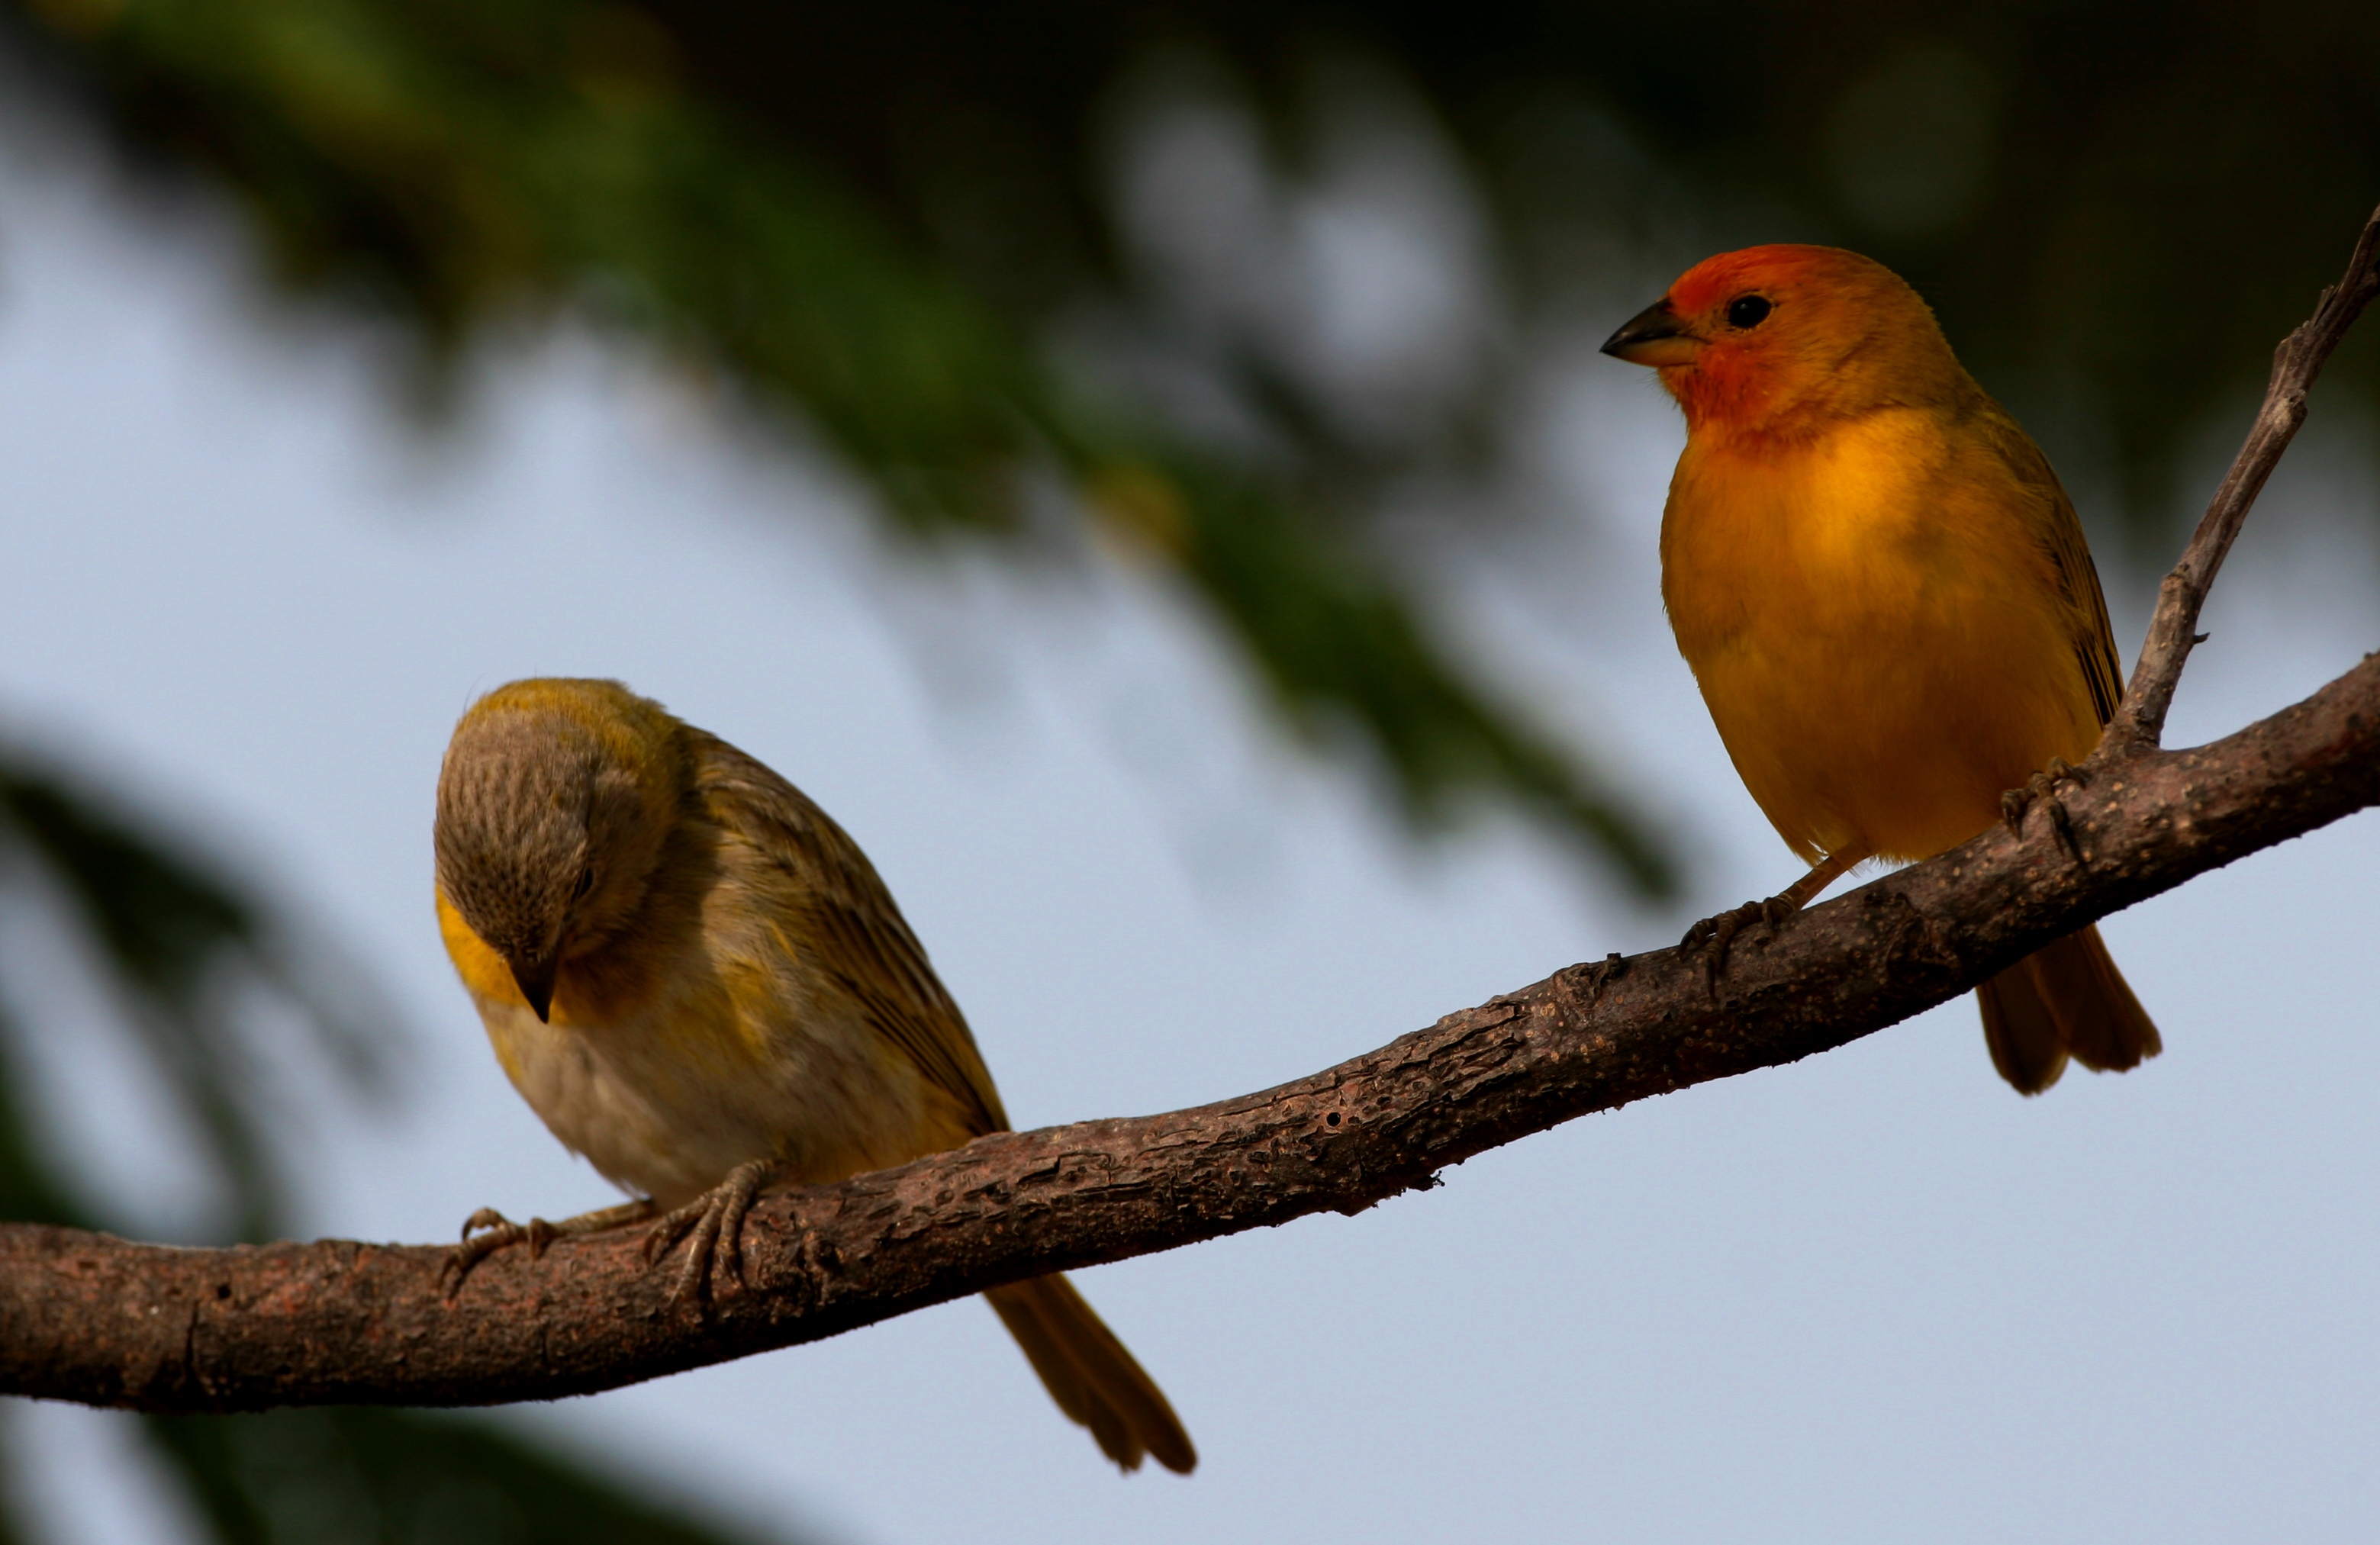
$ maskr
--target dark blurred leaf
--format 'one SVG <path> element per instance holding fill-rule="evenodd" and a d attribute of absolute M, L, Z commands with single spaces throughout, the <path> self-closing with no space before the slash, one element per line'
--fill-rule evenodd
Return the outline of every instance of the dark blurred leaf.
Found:
<path fill-rule="evenodd" d="M 19 1526 L 17 1515 L 23 1510 L 23 1503 L 18 1493 L 17 1477 L 0 1477 L 0 1545 L 32 1545 L 35 1538 Z"/>
<path fill-rule="evenodd" d="M 1986 383 L 2095 418 L 2069 441 L 2076 456 L 2105 432 L 2140 516 L 2157 516 L 2173 456 L 2227 390 L 2263 380 L 2275 342 L 2302 317 L 2380 193 L 2380 9 L 2362 0 L 2301 0 L 2248 7 L 2208 0 L 1998 0 L 1944 9 L 1856 0 L 1721 0 L 1690 13 L 1650 0 L 1487 0 L 1461 6 L 1336 0 L 1034 0 L 990 8 L 955 0 L 895 0 L 869 6 L 791 6 L 760 0 L 652 0 L 693 90 L 844 175 L 895 227 L 914 232 L 991 295 L 1016 250 L 1042 251 L 1042 304 L 1116 265 L 1096 182 L 1098 126 L 1121 80 L 1160 46 L 1190 44 L 1227 63 L 1292 145 L 1319 64 L 1347 55 L 1378 60 L 1425 95 L 1473 154 L 1523 278 L 1536 290 L 1606 283 L 1614 251 L 1680 265 L 1727 245 L 1821 239 L 1868 249 L 1917 281 Z M 2363 340 L 2332 369 L 2380 383 L 2380 348 Z"/>
<path fill-rule="evenodd" d="M 1431 431 L 1354 440 L 1262 333 L 1197 369 L 1252 433 L 1220 436 L 1111 379 L 1051 384 L 1044 343 L 1088 304 L 1135 317 L 1156 337 L 1167 299 L 1127 261 L 1108 185 L 1113 128 L 1149 60 L 1195 52 L 1263 110 L 1276 162 L 1294 171 L 1330 61 L 1361 58 L 1425 104 L 1466 152 L 1524 305 L 1556 308 L 1583 289 L 1617 319 L 1644 298 L 1610 293 L 1724 246 L 1777 238 L 1831 239 L 1873 251 L 1920 284 L 1977 373 L 2020 408 L 2058 458 L 2119 491 L 2136 521 L 2168 515 L 2175 457 L 2224 392 L 2256 379 L 2380 189 L 2380 8 L 2357 0 L 2258 6 L 2112 0 L 1916 10 L 1856 0 L 1792 6 L 1742 0 L 1680 13 L 1643 0 L 1556 6 L 1497 0 L 1459 7 L 1317 0 L 1024 0 L 1000 6 L 928 0 L 838 6 L 711 0 L 24 0 L 55 75 L 76 77 L 127 145 L 210 172 L 237 191 L 291 282 L 363 298 L 444 355 L 488 323 L 562 303 L 657 335 L 771 409 L 797 410 L 869 476 L 907 527 L 1020 530 L 1014 487 L 1054 440 L 1078 480 L 1127 476 L 1148 456 L 1217 468 L 1175 489 L 1191 529 L 1249 540 L 1163 549 L 1301 720 L 1335 719 L 1390 770 L 1417 813 L 1474 788 L 1512 794 L 1609 853 L 1641 887 L 1658 882 L 1653 846 L 1564 748 L 1452 663 L 1370 551 L 1381 491 L 1415 468 L 1454 468 L 1496 413 L 1494 370 Z M 2333 372 L 2380 381 L 2380 346 L 2345 352 Z"/>
<path fill-rule="evenodd" d="M 1361 724 L 1419 820 L 1443 820 L 1451 795 L 1493 786 L 1551 817 L 1556 827 L 1585 835 L 1646 895 L 1668 895 L 1677 882 L 1666 852 L 1644 837 L 1642 826 L 1620 799 L 1589 786 L 1556 748 L 1520 728 L 1454 680 L 1415 630 L 1409 610 L 1358 558 L 1345 554 L 1260 487 L 1206 465 L 1179 458 L 1163 472 L 1153 462 L 1111 467 L 1089 484 L 1096 507 L 1133 540 L 1164 550 L 1223 607 L 1283 709 L 1305 732 L 1325 742 L 1352 717 Z"/>
<path fill-rule="evenodd" d="M 340 1408 L 283 1411 L 238 1417 L 152 1417 L 145 1424 L 187 1480 L 219 1539 L 229 1545 L 725 1545 L 752 1538 L 697 1525 L 596 1476 L 591 1467 L 517 1439 L 480 1420 L 393 1410 Z"/>
<path fill-rule="evenodd" d="M 689 361 L 724 372 L 766 411 L 799 413 L 868 475 L 906 526 L 1021 531 L 1015 488 L 1055 442 L 1077 479 L 1129 468 L 1152 440 L 1193 454 L 1177 432 L 1113 394 L 1095 415 L 1053 383 L 1040 349 L 1041 307 L 1066 293 L 1057 280 L 1026 282 L 1040 254 L 1079 238 L 1062 218 L 1083 174 L 1086 97 L 1063 104 L 1070 120 L 1016 146 L 930 82 L 881 81 L 917 109 L 875 159 L 916 171 L 931 197 L 888 200 L 882 178 L 853 175 L 850 141 L 803 142 L 770 114 L 797 82 L 830 77 L 832 101 L 869 88 L 801 37 L 679 35 L 680 16 L 591 0 L 41 0 L 32 12 L 67 48 L 128 141 L 206 166 L 238 191 L 291 282 L 369 298 L 443 353 L 481 325 L 560 302 L 661 336 Z M 1185 565 L 1184 575 L 1296 707 L 1322 706 L 1378 750 L 1414 809 L 1444 809 L 1463 791 L 1508 792 L 1618 860 L 1622 876 L 1645 888 L 1665 876 L 1653 843 L 1525 713 L 1490 701 L 1429 636 L 1397 587 L 1324 561 L 1269 570 L 1242 562 Z M 1210 510 L 1184 493 L 1204 529 L 1314 518 L 1281 469 L 1243 465 L 1231 481 L 1270 484 L 1267 498 Z M 855 70 L 942 55 L 930 34 L 860 21 L 827 40 L 876 48 Z M 1054 13 L 1026 7 L 996 58 L 1021 66 Z M 1328 554 L 1291 529 L 1241 556 Z M 760 95 L 747 99 L 705 71 L 725 56 Z M 1014 225 L 1047 198 L 1062 207 L 1043 229 Z M 1344 621 L 1358 625 L 1318 652 L 1316 636 Z M 768 23 L 761 11 L 723 11 L 712 19 Z M 953 177 L 937 147 L 970 158 Z M 768 86 L 768 60 L 786 65 L 784 81 Z M 1335 546 L 1359 551 L 1360 527 Z"/>
<path fill-rule="evenodd" d="M 236 982 L 261 987 L 296 1013 L 332 1062 L 368 1081 L 385 1063 L 393 1028 L 378 997 L 321 940 L 309 940 L 253 886 L 181 853 L 139 821 L 74 789 L 64 775 L 0 757 L 0 896 L 16 903 L 63 902 L 105 979 L 122 989 L 128 1023 L 202 1133 L 208 1150 L 193 1159 L 216 1169 L 235 1200 L 236 1228 L 245 1237 L 270 1237 L 279 1226 L 279 1165 L 290 1158 L 269 1142 L 272 1047 L 244 1038 L 236 1016 L 257 1005 L 227 991 Z M 588 1465 L 486 1423 L 443 1414 L 329 1408 L 237 1417 L 143 1417 L 143 1427 L 186 1484 L 213 1538 L 231 1545 L 595 1542 L 599 1545 L 733 1545 L 741 1537 L 698 1523 L 601 1477 Z M 66 1182 L 56 1155 L 42 1151 L 27 1119 L 24 1070 L 32 1027 L 14 1016 L 0 980 L 0 1217 L 86 1227 L 104 1226 Z M 16 1539 L 10 1498 L 0 1495 L 0 1545 Z M 46 885 L 15 883 L 36 864 Z"/>
<path fill-rule="evenodd" d="M 280 1201 L 272 1160 L 259 1135 L 274 1125 L 257 1047 L 240 1030 L 239 985 L 259 986 L 299 1014 L 318 1043 L 360 1081 L 369 1077 L 392 1026 L 370 1021 L 380 1003 L 356 973 L 337 970 L 338 955 L 321 944 L 300 950 L 290 926 L 269 916 L 233 883 L 202 870 L 153 834 L 140 832 L 47 773 L 0 760 L 0 844 L 33 859 L 71 906 L 106 978 L 127 991 L 127 1025 L 139 1034 L 209 1144 L 202 1159 L 222 1176 L 234 1201 L 233 1232 L 244 1239 L 268 1236 Z"/>
<path fill-rule="evenodd" d="M 21 1070 L 15 1064 L 23 1030 L 0 1004 L 0 1218 L 69 1226 L 87 1223 L 67 1195 L 47 1160 L 34 1145 L 22 1090 Z"/>
<path fill-rule="evenodd" d="M 1367 517 L 1412 444 L 1353 450 L 1329 434 L 1329 411 L 1260 370 L 1222 369 L 1217 384 L 1264 433 L 1220 443 L 1119 392 L 1094 416 L 1047 381 L 1040 337 L 1084 300 L 1135 294 L 1101 185 L 1104 128 L 1134 72 L 1165 48 L 1193 47 L 1233 73 L 1292 147 L 1320 62 L 1362 55 L 1422 93 L 1471 153 L 1526 294 L 1609 283 L 1614 252 L 1680 265 L 1712 246 L 1780 237 L 1834 238 L 1875 251 L 1920 283 L 1980 375 L 2021 406 L 2062 459 L 2107 451 L 2135 517 L 2162 514 L 2175 453 L 2227 387 L 2256 376 L 2380 186 L 2380 8 L 2334 0 L 2248 8 L 2212 4 L 1982 5 L 1936 15 L 1855 0 L 1783 8 L 1749 0 L 1698 9 L 1687 36 L 1673 6 L 1285 3 L 895 0 L 862 7 L 694 0 L 24 0 L 128 142 L 206 166 L 237 190 L 292 281 L 370 297 L 443 352 L 488 322 L 561 300 L 648 331 L 822 428 L 910 525 L 1017 529 L 1012 488 L 1050 440 L 1080 480 L 1130 476 L 1152 441 L 1221 468 L 1221 478 L 1177 480 L 1175 497 L 1200 541 L 1166 551 L 1300 718 L 1333 717 L 1369 743 L 1419 812 L 1465 789 L 1505 790 L 1606 849 L 1640 887 L 1658 884 L 1653 845 L 1553 740 L 1471 685 L 1365 554 Z M 2335 369 L 2374 380 L 2380 349 L 2357 347 Z"/>

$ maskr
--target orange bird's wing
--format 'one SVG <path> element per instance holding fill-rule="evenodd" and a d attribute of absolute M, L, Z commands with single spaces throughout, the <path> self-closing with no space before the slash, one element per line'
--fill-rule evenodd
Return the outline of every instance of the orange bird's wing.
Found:
<path fill-rule="evenodd" d="M 960 1010 L 933 971 L 924 950 L 861 849 L 822 809 L 769 767 L 711 736 L 698 737 L 698 789 L 711 818 L 771 858 L 794 881 L 786 931 L 863 1012 L 872 1028 L 905 1054 L 930 1082 L 955 1101 L 973 1136 L 1008 1128 L 1008 1121 L 992 1080 Z"/>
<path fill-rule="evenodd" d="M 2026 501 L 2035 533 L 2055 571 L 2072 646 L 2101 726 L 2111 719 L 2123 689 L 2123 674 L 2104 596 L 2076 510 L 2045 456 L 2016 422 L 1997 407 L 1985 417 L 1985 431 L 2000 459 L 2031 497 Z"/>
<path fill-rule="evenodd" d="M 2096 1070 L 2125 1070 L 2159 1052 L 2162 1043 L 2157 1030 L 2107 954 L 2095 927 L 2087 927 L 2041 950 L 1977 987 L 1986 1042 L 1997 1070 L 2022 1094 L 2040 1093 L 2057 1081 L 2070 1056 Z M 2055 575 L 2069 637 L 2100 724 L 2112 718 L 2122 689 L 2121 666 L 2101 589 L 2075 509 L 2040 450 L 2010 418 L 1996 410 L 1987 416 L 1986 431 L 2004 464 L 2025 490 L 2027 517 Z"/>

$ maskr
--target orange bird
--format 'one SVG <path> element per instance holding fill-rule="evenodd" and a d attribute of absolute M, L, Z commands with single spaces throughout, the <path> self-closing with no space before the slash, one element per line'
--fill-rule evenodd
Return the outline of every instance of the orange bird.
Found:
<path fill-rule="evenodd" d="M 1604 353 L 1654 368 L 1686 416 L 1689 438 L 1673 477 L 1661 532 L 1664 602 L 1675 634 L 1740 776 L 1786 843 L 1814 868 L 1777 900 L 1797 907 L 1860 861 L 1927 858 L 1973 837 L 2001 816 L 2003 795 L 2058 760 L 2086 758 L 2119 700 L 2123 677 L 2102 593 L 2074 508 L 2041 451 L 1958 362 L 1927 305 L 1902 279 L 1872 260 L 1838 249 L 1779 244 L 1721 254 L 1694 266 L 1602 346 Z M 1986 1041 L 1998 1073 L 2025 1095 L 2049 1089 L 2071 1058 L 2095 1070 L 2127 1070 L 2161 1050 L 2158 1034 L 2092 928 L 2082 929 L 2003 971 L 1977 989 Z"/>

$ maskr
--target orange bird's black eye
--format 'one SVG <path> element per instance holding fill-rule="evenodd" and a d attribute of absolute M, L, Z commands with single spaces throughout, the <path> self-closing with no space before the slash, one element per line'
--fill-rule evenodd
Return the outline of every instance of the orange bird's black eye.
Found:
<path fill-rule="evenodd" d="M 594 881 L 594 876 L 591 868 L 583 869 L 577 881 L 572 894 L 573 901 L 583 900 L 591 890 Z"/>
<path fill-rule="evenodd" d="M 1758 325 L 1772 310 L 1771 302 L 1759 295 L 1743 295 L 1731 301 L 1727 309 L 1727 318 L 1730 324 L 1737 329 L 1749 329 Z"/>

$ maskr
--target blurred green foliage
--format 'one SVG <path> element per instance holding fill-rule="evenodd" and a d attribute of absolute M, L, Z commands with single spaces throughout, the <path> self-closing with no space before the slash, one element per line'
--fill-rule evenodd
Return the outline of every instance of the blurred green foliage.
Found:
<path fill-rule="evenodd" d="M 1343 129 L 1348 62 L 1405 103 L 1447 148 L 1488 232 L 1485 302 L 1522 338 L 1563 314 L 1622 317 L 1669 274 L 1716 248 L 1784 237 L 1855 244 L 1903 270 L 1934 299 L 1969 363 L 2141 522 L 2170 513 L 2177 454 L 2303 311 L 2380 187 L 2380 9 L 2364 3 L 1998 3 L 1926 11 L 1855 0 L 1804 5 L 1472 4 L 888 0 L 861 7 L 694 0 L 24 0 L 23 46 L 143 159 L 200 169 L 240 199 L 284 279 L 395 317 L 434 361 L 487 329 L 563 308 L 651 336 L 764 411 L 811 427 L 871 481 L 898 530 L 1000 532 L 1036 551 L 1029 489 L 1054 472 L 1089 522 L 1180 575 L 1295 724 L 1376 761 L 1418 816 L 1485 791 L 1551 818 L 1649 895 L 1671 884 L 1662 846 L 1585 761 L 1451 654 L 1381 517 L 1405 481 L 1474 472 L 1526 349 L 1479 345 L 1463 389 L 1425 395 L 1423 419 L 1368 425 L 1279 325 L 1218 329 L 1135 243 L 1128 143 L 1187 60 L 1212 112 L 1255 114 L 1269 176 L 1294 188 Z M 2380 352 L 2362 342 L 2334 368 L 2374 381 Z M 1197 377 L 1189 398 L 1148 386 L 1151 372 Z M 1274 320 L 1330 301 L 1309 282 Z M 1171 211 L 1196 236 L 1206 210 Z"/>
<path fill-rule="evenodd" d="M 189 1159 L 221 1184 L 222 1220 L 190 1219 L 182 1232 L 192 1238 L 271 1238 L 280 1230 L 283 1152 L 272 1137 L 291 1113 L 271 1103 L 295 1047 L 273 1045 L 255 1028 L 267 1021 L 301 1026 L 305 1047 L 356 1096 L 386 1072 L 392 1028 L 367 984 L 338 967 L 336 953 L 256 899 L 253 891 L 71 787 L 69 779 L 0 753 L 0 911 L 35 906 L 54 915 L 117 997 L 121 1024 L 164 1080 L 200 1150 Z M 686 1519 L 564 1454 L 481 1420 L 404 1410 L 322 1408 L 227 1417 L 141 1417 L 153 1450 L 185 1486 L 194 1517 L 225 1545 L 732 1545 L 738 1537 Z M 35 1119 L 33 1021 L 0 978 L 0 1217 L 96 1229 L 115 1222 L 85 1195 Z M 21 1499 L 0 1494 L 0 1541 L 34 1539 L 32 1521 L 12 1515 Z"/>
<path fill-rule="evenodd" d="M 246 1418 L 152 1417 L 149 1429 L 190 1481 L 200 1509 L 222 1540 L 245 1545 L 720 1545 L 722 1534 L 632 1495 L 575 1462 L 481 1422 L 379 1408 L 283 1410 Z"/>
<path fill-rule="evenodd" d="M 124 1020 L 189 1115 L 204 1149 L 200 1162 L 223 1178 L 232 1209 L 223 1232 L 239 1238 L 270 1238 L 271 1219 L 282 1210 L 278 1177 L 260 1138 L 272 1118 L 252 1037 L 243 1036 L 237 982 L 259 984 L 298 1009 L 358 1084 L 369 1081 L 380 1059 L 358 1010 L 371 995 L 335 968 L 336 953 L 317 947 L 301 964 L 294 941 L 226 882 L 100 810 L 60 781 L 23 768 L 0 764 L 0 839 L 33 862 L 126 1002 Z M 54 1218 L 56 1198 L 36 1189 L 26 1194 L 35 1210 L 15 1215 Z"/>
<path fill-rule="evenodd" d="M 897 526 L 915 534 L 960 529 L 1028 536 L 1027 490 L 1051 474 L 1076 489 L 1159 481 L 1180 541 L 1149 543 L 1148 529 L 1091 498 L 1085 506 L 1106 529 L 1181 573 L 1210 603 L 1293 722 L 1311 729 L 1351 727 L 1416 814 L 1438 814 L 1466 791 L 1495 790 L 1555 819 L 1651 894 L 1672 882 L 1659 850 L 1579 760 L 1451 662 L 1378 560 L 1311 476 L 1194 437 L 1095 382 L 1061 381 L 1038 342 L 1036 295 L 957 259 L 895 212 L 826 144 L 801 143 L 708 78 L 673 16 L 575 0 L 396 3 L 389 0 L 52 0 L 34 9 L 55 73 L 77 77 L 127 144 L 206 168 L 237 192 L 287 281 L 354 297 L 407 322 L 435 359 L 486 326 L 560 306 L 662 339 L 686 362 L 738 386 L 759 409 L 806 422 L 871 479 Z"/>

